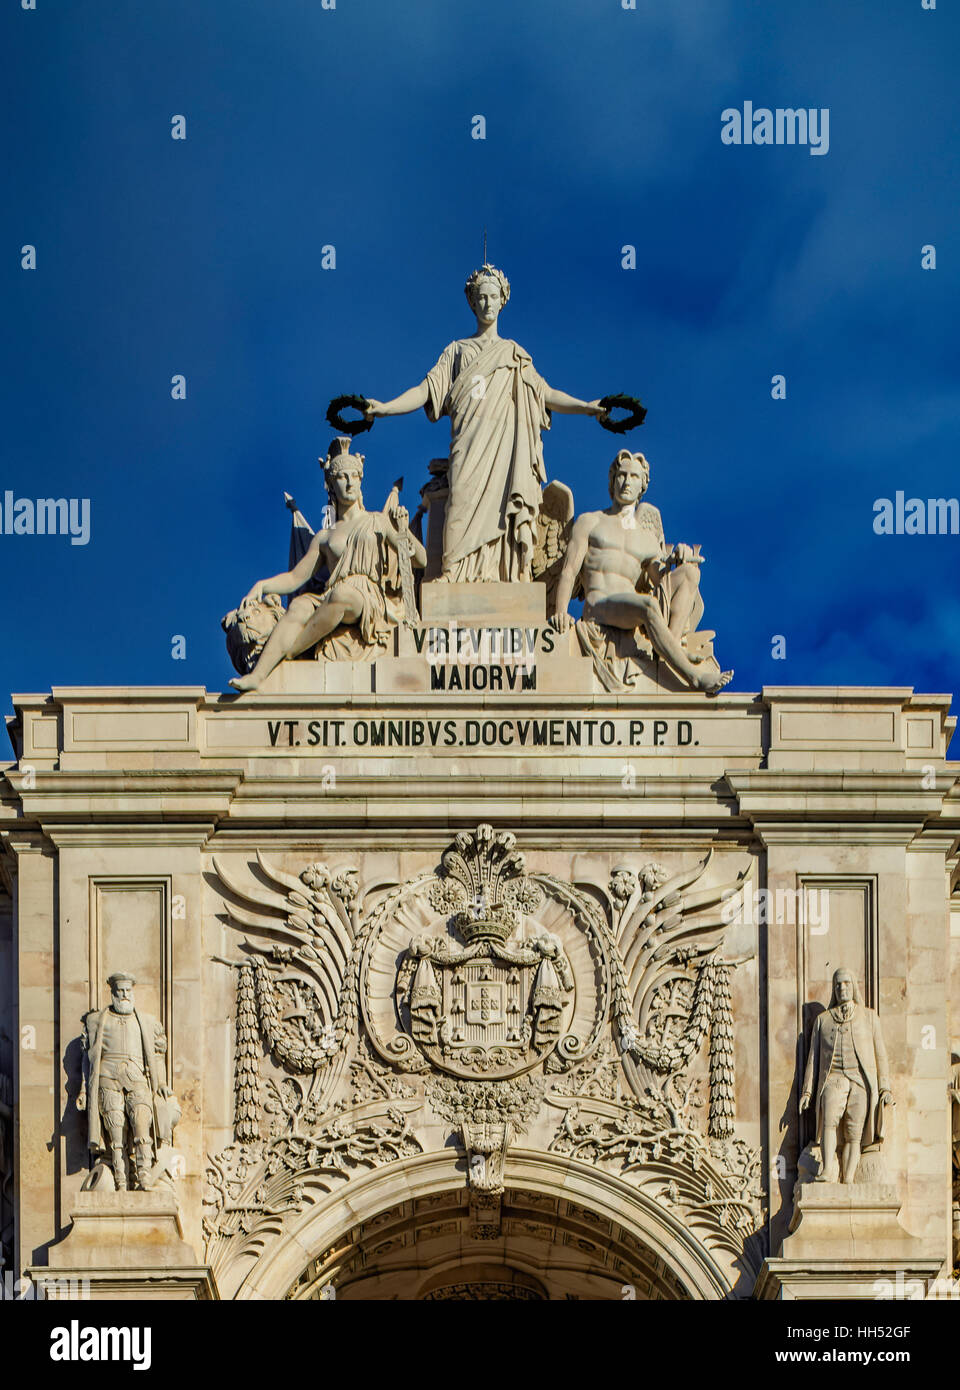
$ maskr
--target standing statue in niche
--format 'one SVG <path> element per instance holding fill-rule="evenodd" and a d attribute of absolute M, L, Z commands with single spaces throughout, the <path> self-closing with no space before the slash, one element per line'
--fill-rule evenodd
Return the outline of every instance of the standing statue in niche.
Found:
<path fill-rule="evenodd" d="M 108 1008 L 88 1012 L 83 1021 L 82 1085 L 77 1098 L 77 1108 L 88 1115 L 88 1146 L 95 1155 L 108 1154 L 117 1191 L 129 1188 L 128 1161 L 132 1147 L 134 1160 L 129 1166 L 137 1187 L 145 1191 L 154 1186 L 166 1164 L 160 1161 L 160 1148 L 172 1146 L 174 1128 L 182 1113 L 171 1090 L 165 1083 L 163 1070 L 167 1044 L 163 1027 L 157 1019 L 136 1009 L 133 994 L 135 978 L 119 971 L 108 978 L 112 999 Z"/>
<path fill-rule="evenodd" d="M 649 466 L 643 454 L 620 450 L 609 469 L 610 508 L 581 515 L 573 524 L 555 594 L 551 623 L 563 633 L 576 621 L 566 610 L 578 584 L 584 592 L 583 616 L 575 625 L 582 652 L 593 659 L 595 672 L 607 690 L 628 690 L 637 681 L 644 658 L 656 653 L 692 688 L 713 695 L 730 682 L 734 672 L 721 670 L 712 653 L 712 631 L 696 631 L 704 606 L 699 590 L 701 557 L 698 548 L 685 545 L 666 546 L 659 509 L 641 500 L 649 482 Z"/>
<path fill-rule="evenodd" d="M 863 1004 L 855 978 L 848 969 L 834 971 L 830 1006 L 815 1019 L 799 1106 L 801 1114 L 813 1103 L 816 1108 L 816 1142 L 821 1148 L 821 1165 L 816 1181 L 854 1183 L 863 1151 L 879 1149 L 884 1137 L 884 1110 L 893 1101 L 889 1081 L 889 1067 L 879 1018 L 876 1012 Z"/>
<path fill-rule="evenodd" d="M 452 423 L 441 579 L 452 582 L 532 580 L 536 526 L 545 474 L 541 431 L 550 427 L 550 412 L 590 414 L 604 419 L 606 412 L 600 400 L 586 402 L 551 387 L 535 369 L 530 355 L 515 342 L 498 335 L 498 318 L 510 295 L 510 284 L 499 268 L 486 264 L 467 279 L 465 293 L 476 320 L 476 334 L 450 343 L 422 382 L 387 402 L 366 398 L 366 419 L 410 413 L 422 407 L 433 422 L 446 414 Z"/>

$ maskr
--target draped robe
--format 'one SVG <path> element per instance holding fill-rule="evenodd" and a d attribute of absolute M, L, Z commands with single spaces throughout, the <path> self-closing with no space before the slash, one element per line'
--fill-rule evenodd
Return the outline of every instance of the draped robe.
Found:
<path fill-rule="evenodd" d="M 480 340 L 472 338 L 451 342 L 426 377 L 429 396 L 424 410 L 433 422 L 447 414 L 451 421 L 449 491 L 444 522 L 443 575 L 453 581 L 530 579 L 535 525 L 545 473 L 541 431 L 550 427 L 550 415 L 545 403 L 547 384 L 535 370 L 529 354 L 511 339 Z"/>
<path fill-rule="evenodd" d="M 326 600 L 349 597 L 359 604 L 360 615 L 352 625 L 339 627 L 321 639 L 316 650 L 318 659 L 337 660 L 375 660 L 384 650 L 392 625 L 400 621 L 401 611 L 397 593 L 400 583 L 396 553 L 376 525 L 378 514 L 363 510 L 354 513 L 341 553 L 321 594 L 305 590 L 300 595 L 318 606 Z"/>

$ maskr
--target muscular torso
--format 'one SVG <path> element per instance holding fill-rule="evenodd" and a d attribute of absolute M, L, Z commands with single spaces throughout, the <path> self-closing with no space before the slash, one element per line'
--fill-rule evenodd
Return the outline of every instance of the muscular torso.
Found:
<path fill-rule="evenodd" d="M 625 525 L 622 516 L 598 512 L 582 518 L 587 534 L 587 546 L 582 569 L 582 579 L 587 607 L 607 597 L 635 591 L 646 562 L 661 556 L 663 549 L 663 535 L 657 510 L 645 503 L 636 509 L 634 526 Z"/>

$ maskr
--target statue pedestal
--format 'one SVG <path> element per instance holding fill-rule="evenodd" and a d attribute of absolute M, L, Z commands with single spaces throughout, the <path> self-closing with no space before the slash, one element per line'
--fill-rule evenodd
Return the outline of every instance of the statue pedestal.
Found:
<path fill-rule="evenodd" d="M 850 1184 L 806 1182 L 797 1185 L 794 1214 L 779 1257 L 766 1259 L 758 1279 L 755 1296 L 764 1299 L 922 1298 L 942 1267 L 943 1259 L 930 1255 L 928 1243 L 910 1235 L 899 1221 L 901 1207 L 895 1186 L 885 1183 Z"/>
<path fill-rule="evenodd" d="M 435 581 L 422 584 L 420 599 L 423 626 L 444 627 L 454 622 L 463 627 L 543 627 L 546 623 L 546 586 L 542 583 L 501 583 L 497 582 L 453 583 Z"/>
<path fill-rule="evenodd" d="M 137 1299 L 210 1300 L 218 1297 L 209 1267 L 198 1263 L 193 1248 L 184 1241 L 176 1196 L 170 1189 L 147 1191 L 81 1191 L 75 1195 L 70 1213 L 73 1225 L 64 1240 L 50 1247 L 48 1266 L 34 1266 L 27 1272 L 34 1283 L 43 1286 L 46 1299 L 132 1300 Z"/>
<path fill-rule="evenodd" d="M 599 693 L 591 659 L 583 656 L 573 630 L 560 634 L 546 623 L 546 586 L 540 583 L 424 583 L 421 592 L 422 617 L 416 628 L 396 627 L 389 650 L 376 661 L 284 660 L 263 682 L 258 693 L 242 697 L 247 709 L 260 697 L 330 695 L 358 699 L 374 695 L 485 694 L 535 698 L 537 694 L 583 696 Z"/>

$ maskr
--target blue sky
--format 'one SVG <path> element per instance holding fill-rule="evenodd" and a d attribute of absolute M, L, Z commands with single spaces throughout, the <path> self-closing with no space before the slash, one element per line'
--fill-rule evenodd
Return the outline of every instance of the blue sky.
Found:
<path fill-rule="evenodd" d="M 960 671 L 960 537 L 875 536 L 872 503 L 881 495 L 958 496 L 958 19 L 948 0 L 926 12 L 918 0 L 638 0 L 635 12 L 607 0 L 339 0 L 332 12 L 315 0 L 168 0 L 162 5 L 46 0 L 23 12 L 10 0 L 0 20 L 4 166 L 0 284 L 4 301 L 2 494 L 90 498 L 91 542 L 0 534 L 0 567 L 8 614 L 0 686 L 30 692 L 61 684 L 225 684 L 231 671 L 218 621 L 256 579 L 285 567 L 289 532 L 283 490 L 317 523 L 325 496 L 317 462 L 332 434 L 323 417 L 331 396 L 355 391 L 386 399 L 420 380 L 446 343 L 473 330 L 461 285 L 481 258 L 482 230 L 514 290 L 500 329 L 523 344 L 552 385 L 588 398 L 620 390 L 640 395 L 650 414 L 628 443 L 646 452 L 669 539 L 703 543 L 705 623 L 740 691 L 775 684 L 894 684 L 953 691 Z M 364 440 L 367 502 L 378 505 L 399 473 L 412 512 L 430 458 L 446 452 L 447 430 L 420 415 L 378 422 Z M 586 418 L 557 417 L 544 443 L 548 473 L 572 486 L 579 511 L 605 504 L 607 467 L 621 441 Z M 721 144 L 721 110 L 753 105 L 830 108 L 830 151 Z M 21 245 L 37 245 L 37 270 L 21 270 Z M 937 270 L 921 270 L 921 245 L 936 245 Z M 170 139 L 172 115 L 186 116 L 187 140 Z M 637 246 L 637 270 L 621 269 L 622 245 Z M 336 245 L 336 270 L 320 269 L 323 244 Z M 187 399 L 171 400 L 173 374 L 186 375 Z M 786 375 L 787 399 L 771 400 L 773 374 Z M 471 139 L 473 115 L 486 116 L 487 140 Z M 186 637 L 186 660 L 171 659 L 173 635 Z M 786 660 L 771 659 L 773 636 L 786 637 Z"/>

